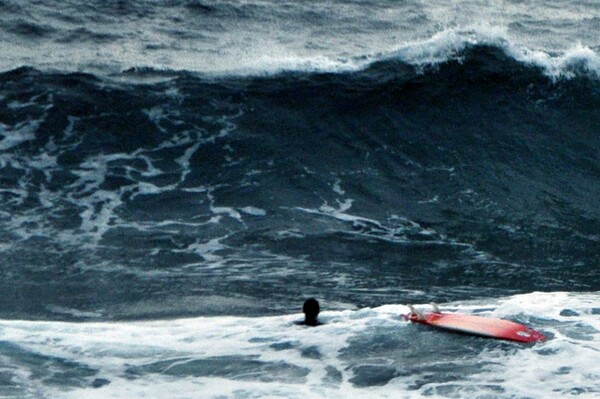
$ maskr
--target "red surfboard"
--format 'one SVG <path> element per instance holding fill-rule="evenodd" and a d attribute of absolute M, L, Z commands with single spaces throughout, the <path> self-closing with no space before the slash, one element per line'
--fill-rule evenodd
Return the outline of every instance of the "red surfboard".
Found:
<path fill-rule="evenodd" d="M 543 334 L 526 326 L 507 320 L 465 314 L 441 313 L 435 304 L 433 313 L 423 313 L 414 309 L 411 305 L 408 305 L 412 312 L 404 316 L 407 320 L 443 329 L 486 337 L 500 339 L 522 342 L 535 342 L 547 339 Z"/>

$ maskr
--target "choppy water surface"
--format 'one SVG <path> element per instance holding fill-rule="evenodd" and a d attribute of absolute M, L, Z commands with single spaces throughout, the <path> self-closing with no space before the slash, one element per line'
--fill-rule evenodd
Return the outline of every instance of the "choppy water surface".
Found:
<path fill-rule="evenodd" d="M 107 1 L 96 4 L 3 1 L 0 7 L 3 58 L 0 62 L 0 340 L 0 396 L 17 397 L 215 397 L 463 397 L 595 397 L 600 389 L 592 362 L 598 351 L 598 302 L 600 286 L 600 89 L 597 27 L 600 16 L 595 2 L 544 3 L 498 2 L 324 2 L 314 3 L 151 1 L 143 2 Z M 442 333 L 401 321 L 405 303 L 425 304 L 438 301 L 446 309 L 508 318 L 534 326 L 549 336 L 548 342 L 527 346 Z M 310 295 L 321 299 L 326 325 L 315 330 L 295 326 L 303 300 Z"/>

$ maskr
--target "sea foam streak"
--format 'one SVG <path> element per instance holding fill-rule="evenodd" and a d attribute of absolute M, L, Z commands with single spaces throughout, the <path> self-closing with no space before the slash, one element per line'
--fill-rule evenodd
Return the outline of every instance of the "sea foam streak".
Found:
<path fill-rule="evenodd" d="M 74 323 L 0 320 L 2 370 L 15 391 L 17 386 L 23 396 L 62 398 L 126 398 L 167 396 L 173 398 L 202 397 L 277 397 L 300 398 L 313 395 L 326 398 L 345 398 L 357 395 L 368 398 L 395 397 L 453 397 L 470 393 L 485 394 L 489 397 L 522 396 L 540 398 L 571 394 L 590 399 L 600 391 L 600 377 L 595 366 L 600 340 L 598 293 L 580 294 L 556 292 L 527 294 L 495 300 L 444 304 L 443 308 L 450 311 L 509 318 L 538 328 L 549 336 L 549 341 L 532 345 L 509 343 L 436 331 L 404 321 L 400 316 L 409 310 L 402 305 L 389 305 L 352 311 L 326 311 L 320 316 L 325 325 L 316 329 L 293 325 L 302 315 L 251 318 L 219 317 L 139 322 L 100 323 Z M 40 358 L 47 367 L 36 366 L 30 358 Z"/>

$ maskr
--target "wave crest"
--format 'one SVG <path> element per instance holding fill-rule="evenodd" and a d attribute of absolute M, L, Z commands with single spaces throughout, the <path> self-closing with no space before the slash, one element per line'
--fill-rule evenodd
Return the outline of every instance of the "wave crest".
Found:
<path fill-rule="evenodd" d="M 398 60 L 419 68 L 434 66 L 451 61 L 463 61 L 469 49 L 476 47 L 492 47 L 501 51 L 508 57 L 524 65 L 539 68 L 547 76 L 554 79 L 560 78 L 591 77 L 596 79 L 600 78 L 600 55 L 592 49 L 578 44 L 563 52 L 554 54 L 516 44 L 509 39 L 507 33 L 501 28 L 488 28 L 474 29 L 450 29 L 440 32 L 425 40 L 405 44 L 397 49 L 385 54 L 380 54 L 369 57 L 369 66 L 375 62 L 391 60 Z"/>

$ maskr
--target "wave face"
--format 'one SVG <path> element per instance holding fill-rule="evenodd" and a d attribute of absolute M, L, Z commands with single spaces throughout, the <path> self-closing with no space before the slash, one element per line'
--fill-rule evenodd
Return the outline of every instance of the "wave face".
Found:
<path fill-rule="evenodd" d="M 402 301 L 452 300 L 544 290 L 599 291 L 600 171 L 600 82 L 590 75 L 550 80 L 541 68 L 522 63 L 495 46 L 470 46 L 450 60 L 426 68 L 394 60 L 376 62 L 364 70 L 344 73 L 287 73 L 270 76 L 207 78 L 188 73 L 131 70 L 115 81 L 84 74 L 48 73 L 25 67 L 0 75 L 0 181 L 0 248 L 4 260 L 0 313 L 3 317 L 59 319 L 109 319 L 222 314 L 274 314 L 296 307 L 301 296 L 314 294 L 340 304 L 371 306 Z"/>

